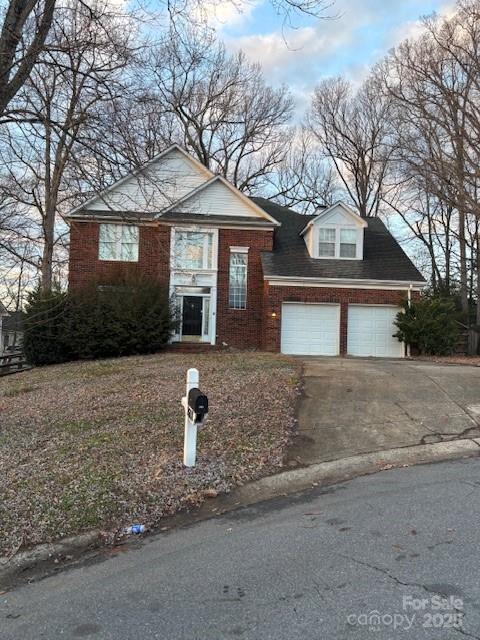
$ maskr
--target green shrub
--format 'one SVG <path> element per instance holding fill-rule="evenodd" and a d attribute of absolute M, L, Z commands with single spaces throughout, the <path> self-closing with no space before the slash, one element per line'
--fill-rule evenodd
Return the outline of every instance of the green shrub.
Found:
<path fill-rule="evenodd" d="M 56 289 L 48 293 L 43 293 L 38 289 L 29 294 L 24 319 L 24 328 L 23 349 L 27 360 L 31 363 L 37 365 L 46 365 L 66 361 L 70 359 L 68 344 L 64 341 L 66 337 L 65 329 L 66 311 L 68 300 L 67 294 Z"/>
<path fill-rule="evenodd" d="M 459 314 L 457 306 L 453 299 L 438 297 L 424 297 L 417 301 L 412 301 L 410 306 L 406 300 L 403 304 L 403 311 L 398 314 L 395 323 L 398 329 L 395 337 L 418 349 L 420 354 L 437 355 L 449 355 L 454 351 L 459 339 L 459 327 L 458 320 Z"/>
<path fill-rule="evenodd" d="M 26 341 L 28 345 L 27 356 L 30 362 L 39 365 L 78 359 L 90 359 L 156 352 L 168 342 L 172 329 L 172 319 L 168 297 L 164 288 L 154 281 L 145 279 L 111 282 L 107 285 L 92 285 L 74 292 L 45 294 L 36 291 L 26 310 Z"/>

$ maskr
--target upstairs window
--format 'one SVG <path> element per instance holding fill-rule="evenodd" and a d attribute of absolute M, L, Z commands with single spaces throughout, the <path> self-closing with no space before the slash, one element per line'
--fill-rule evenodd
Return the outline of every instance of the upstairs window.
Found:
<path fill-rule="evenodd" d="M 247 287 L 247 276 L 248 254 L 248 249 L 237 249 L 231 250 L 230 257 L 229 282 L 229 307 L 233 309 L 246 309 Z"/>
<path fill-rule="evenodd" d="M 179 269 L 192 270 L 205 270 L 212 269 L 213 257 L 213 237 L 211 233 L 182 231 L 175 231 L 174 261 L 175 267 Z"/>
<path fill-rule="evenodd" d="M 321 228 L 319 230 L 319 257 L 335 257 L 336 231 L 335 229 Z"/>
<path fill-rule="evenodd" d="M 358 233 L 356 229 L 352 228 L 319 228 L 318 257 L 323 258 L 338 258 L 355 259 L 357 256 L 357 251 Z"/>
<path fill-rule="evenodd" d="M 105 223 L 101 223 L 99 231 L 99 259 L 106 261 L 121 261 L 134 262 L 138 261 L 139 239 L 139 230 L 138 226 L 130 225 Z"/>
<path fill-rule="evenodd" d="M 357 230 L 353 229 L 340 229 L 340 257 L 345 258 L 355 258 L 356 256 Z"/>

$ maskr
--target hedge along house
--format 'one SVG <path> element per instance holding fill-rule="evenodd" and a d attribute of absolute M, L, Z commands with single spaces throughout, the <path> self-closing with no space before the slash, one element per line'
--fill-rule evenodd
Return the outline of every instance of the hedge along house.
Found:
<path fill-rule="evenodd" d="M 391 336 L 395 330 L 393 322 L 402 299 L 419 291 L 425 284 L 424 279 L 380 220 L 376 218 L 365 219 L 341 202 L 309 216 L 303 215 L 262 198 L 248 198 L 220 176 L 216 176 L 175 144 L 138 170 L 72 211 L 66 218 L 70 226 L 70 288 L 78 288 L 92 282 L 100 284 L 120 275 L 144 275 L 156 278 L 167 287 L 178 311 L 178 323 L 172 342 L 197 342 L 246 348 L 260 348 L 292 354 L 311 355 L 404 356 L 404 346 Z"/>

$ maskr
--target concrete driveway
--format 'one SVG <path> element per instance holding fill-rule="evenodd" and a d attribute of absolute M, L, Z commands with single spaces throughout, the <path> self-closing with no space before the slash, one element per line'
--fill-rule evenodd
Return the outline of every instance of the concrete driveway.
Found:
<path fill-rule="evenodd" d="M 480 436 L 480 367 L 432 364 L 418 361 L 324 358 L 304 359 L 304 393 L 298 408 L 299 433 L 289 453 L 291 463 L 309 464 L 342 458 L 358 454 L 420 444 L 425 444 L 461 438 L 476 438 Z"/>

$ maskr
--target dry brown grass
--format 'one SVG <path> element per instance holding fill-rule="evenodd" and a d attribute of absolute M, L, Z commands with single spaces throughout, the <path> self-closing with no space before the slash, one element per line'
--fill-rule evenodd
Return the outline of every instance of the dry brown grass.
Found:
<path fill-rule="evenodd" d="M 414 358 L 415 360 L 432 362 L 443 364 L 455 364 L 459 365 L 480 366 L 480 356 L 471 356 L 453 355 L 451 356 L 417 356 Z"/>
<path fill-rule="evenodd" d="M 206 487 L 226 492 L 234 485 L 270 472 L 282 464 L 284 451 L 292 428 L 299 373 L 297 362 L 283 356 L 255 353 L 182 355 L 170 353 L 103 361 L 74 363 L 38 369 L 0 379 L 0 548 L 5 554 L 17 548 L 55 539 L 93 528 L 111 531 L 137 520 L 154 528 L 163 516 L 200 503 Z M 183 420 L 180 398 L 184 390 L 186 369 L 196 365 L 200 371 L 202 388 L 208 393 L 211 405 L 207 427 L 199 433 L 199 455 L 197 467 L 189 470 L 182 466 Z"/>

